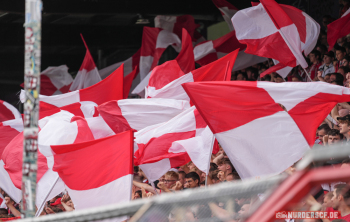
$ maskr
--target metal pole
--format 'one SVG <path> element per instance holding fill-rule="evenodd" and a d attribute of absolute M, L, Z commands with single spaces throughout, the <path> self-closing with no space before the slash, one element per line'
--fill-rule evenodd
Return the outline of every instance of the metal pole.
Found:
<path fill-rule="evenodd" d="M 39 103 L 40 83 L 41 50 L 41 18 L 42 4 L 41 0 L 26 0 L 25 3 L 25 56 L 24 79 L 25 90 L 24 117 L 24 141 L 22 173 L 23 173 L 22 180 L 22 201 L 21 208 L 22 218 L 33 217 L 35 216 L 36 209 L 35 205 L 36 193 L 37 165 L 38 133 Z"/>

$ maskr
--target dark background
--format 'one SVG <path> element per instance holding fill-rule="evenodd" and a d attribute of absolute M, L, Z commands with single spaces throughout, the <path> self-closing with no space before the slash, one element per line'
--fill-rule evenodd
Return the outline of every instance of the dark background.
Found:
<path fill-rule="evenodd" d="M 195 17 L 196 23 L 202 24 L 200 31 L 206 38 L 206 27 L 223 20 L 221 14 L 211 0 L 155 0 L 151 1 L 143 0 L 43 0 L 42 31 L 42 46 L 41 71 L 49 66 L 68 65 L 70 74 L 75 75 L 83 60 L 85 53 L 85 48 L 79 34 L 82 33 L 88 45 L 95 62 L 99 69 L 128 58 L 140 49 L 143 25 L 135 25 L 139 13 L 151 22 L 146 26 L 154 27 L 154 16 L 159 15 L 180 15 L 189 14 Z M 23 82 L 24 64 L 24 10 L 25 0 L 0 0 L 0 99 L 9 102 L 18 107 L 18 93 L 21 89 L 19 85 Z M 303 10 L 321 24 L 323 14 L 329 14 L 337 18 L 339 10 L 339 4 L 337 0 L 277 0 L 278 3 L 292 5 Z M 226 0 L 241 10 L 251 6 L 251 0 Z"/>

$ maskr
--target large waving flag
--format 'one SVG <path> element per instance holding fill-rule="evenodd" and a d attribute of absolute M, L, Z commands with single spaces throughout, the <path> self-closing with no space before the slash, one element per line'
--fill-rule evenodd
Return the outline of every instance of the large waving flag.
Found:
<path fill-rule="evenodd" d="M 342 16 L 342 17 L 338 19 L 327 25 L 327 39 L 329 46 L 328 50 L 330 51 L 333 47 L 337 41 L 337 39 L 341 38 L 345 36 L 350 33 L 350 7 Z"/>
<path fill-rule="evenodd" d="M 246 178 L 280 173 L 299 160 L 314 142 L 315 133 L 319 125 L 338 102 L 349 101 L 349 96 L 343 93 L 343 87 L 322 83 L 287 83 L 253 82 L 237 82 L 211 82 L 189 83 L 184 84 L 184 88 L 223 148 L 235 167 L 241 178 Z M 281 108 L 282 104 L 285 110 Z"/>
<path fill-rule="evenodd" d="M 211 147 L 213 144 L 213 135 L 198 112 L 195 107 L 191 107 L 175 117 L 164 123 L 162 123 L 148 127 L 135 133 L 135 143 L 138 143 L 134 154 L 135 158 L 135 165 L 139 165 L 145 173 L 150 181 L 154 181 L 158 179 L 163 175 L 171 168 L 181 166 L 187 163 L 191 160 L 195 163 L 195 165 L 205 172 L 207 172 L 209 158 Z"/>
<path fill-rule="evenodd" d="M 21 118 L 21 115 L 17 109 L 13 106 L 5 101 L 0 100 L 0 122 L 1 122 L 14 119 Z"/>
<path fill-rule="evenodd" d="M 61 107 L 76 103 L 87 101 L 93 102 L 98 105 L 111 100 L 116 100 L 123 99 L 123 64 L 109 76 L 105 79 L 94 85 L 84 89 L 78 90 L 60 95 L 50 96 L 46 96 L 40 95 L 40 111 L 45 111 L 59 107 Z M 21 91 L 20 97 L 22 104 L 25 100 L 25 91 Z"/>
<path fill-rule="evenodd" d="M 166 84 L 166 82 L 162 82 L 162 85 L 151 86 L 147 87 L 146 92 L 146 98 L 167 98 L 185 100 L 189 101 L 190 100 L 181 85 L 182 84 L 188 82 L 214 81 L 223 81 L 229 78 L 230 80 L 232 67 L 234 66 L 238 51 L 238 50 L 230 53 L 224 57 L 198 69 L 192 71 Z M 163 85 L 163 87 L 159 87 Z"/>
<path fill-rule="evenodd" d="M 242 43 L 247 44 L 246 53 L 254 54 L 260 56 L 275 59 L 281 63 L 278 67 L 274 67 L 280 69 L 286 66 L 294 67 L 300 64 L 304 69 L 308 66 L 302 54 L 302 51 L 309 52 L 313 49 L 316 43 L 314 39 L 318 37 L 319 31 L 319 25 L 312 19 L 300 10 L 297 9 L 291 6 L 281 5 L 277 4 L 274 0 L 262 0 L 259 5 L 238 11 L 232 18 L 232 22 L 235 28 L 237 39 Z"/>
<path fill-rule="evenodd" d="M 69 90 L 74 91 L 86 88 L 91 86 L 101 81 L 101 78 L 94 61 L 89 50 L 87 45 L 82 35 L 81 36 L 83 41 L 86 48 L 86 53 L 82 64 Z"/>
<path fill-rule="evenodd" d="M 131 193 L 133 170 L 133 131 L 127 131 L 122 133 L 109 137 L 91 141 L 67 145 L 57 145 L 48 147 L 52 150 L 54 161 L 52 169 L 59 174 L 64 183 L 71 198 L 74 203 L 76 210 L 130 201 Z"/>
<path fill-rule="evenodd" d="M 68 92 L 73 80 L 72 76 L 68 73 L 68 68 L 65 64 L 60 66 L 51 66 L 41 72 L 40 81 L 40 94 L 48 96 L 61 94 L 66 93 Z M 21 86 L 24 87 L 24 83 L 22 83 Z"/>
<path fill-rule="evenodd" d="M 234 15 L 239 9 L 238 9 L 234 6 L 225 0 L 212 0 L 213 2 L 220 11 L 224 19 L 228 25 L 231 31 L 235 29 L 234 28 L 232 24 L 231 19 Z"/>
<path fill-rule="evenodd" d="M 227 34 L 215 40 L 211 40 L 203 42 L 197 45 L 194 49 L 194 53 L 195 61 L 202 66 L 206 65 L 219 59 L 239 48 L 239 52 L 237 56 L 233 70 L 234 71 L 240 70 L 256 64 L 268 60 L 265 58 L 254 55 L 245 53 L 246 45 L 239 42 L 234 31 L 232 31 Z"/>
<path fill-rule="evenodd" d="M 97 110 L 102 117 L 112 130 L 116 133 L 118 133 L 132 129 L 137 131 L 152 125 L 158 124 L 169 120 L 182 112 L 186 109 L 190 108 L 190 105 L 188 101 L 175 100 L 171 99 L 125 99 L 123 100 L 115 101 L 111 101 L 98 106 Z"/>

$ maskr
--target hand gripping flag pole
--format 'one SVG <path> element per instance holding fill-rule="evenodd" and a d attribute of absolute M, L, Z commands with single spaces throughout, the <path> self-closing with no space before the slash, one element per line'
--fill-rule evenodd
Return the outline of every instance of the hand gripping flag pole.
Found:
<path fill-rule="evenodd" d="M 25 60 L 24 81 L 25 91 L 24 116 L 24 130 L 23 159 L 22 170 L 23 174 L 22 179 L 22 199 L 21 210 L 22 218 L 34 217 L 36 209 L 35 205 L 36 193 L 37 167 L 38 132 L 39 106 L 40 80 L 41 50 L 41 18 L 42 4 L 41 0 L 25 0 L 25 22 L 24 26 L 25 30 Z"/>

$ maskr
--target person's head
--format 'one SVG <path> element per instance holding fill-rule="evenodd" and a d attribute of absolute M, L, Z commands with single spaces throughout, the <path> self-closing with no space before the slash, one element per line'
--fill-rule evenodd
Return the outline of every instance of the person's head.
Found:
<path fill-rule="evenodd" d="M 322 23 L 325 28 L 327 28 L 327 25 L 331 23 L 333 19 L 330 15 L 324 15 L 322 19 Z"/>
<path fill-rule="evenodd" d="M 325 82 L 330 83 L 331 82 L 330 78 L 331 74 L 329 73 L 327 74 L 326 74 L 324 78 Z"/>
<path fill-rule="evenodd" d="M 331 73 L 330 79 L 331 81 L 331 83 L 335 81 L 337 85 L 343 85 L 344 80 L 344 76 L 342 74 L 338 73 Z"/>
<path fill-rule="evenodd" d="M 333 51 L 331 51 L 327 52 L 325 55 L 324 53 L 323 62 L 327 65 L 328 65 L 332 63 L 334 59 L 335 56 Z"/>
<path fill-rule="evenodd" d="M 192 188 L 199 187 L 200 179 L 199 175 L 195 172 L 191 172 L 185 175 L 185 184 L 187 184 L 186 188 Z"/>
<path fill-rule="evenodd" d="M 329 126 L 327 125 L 329 124 L 322 124 L 322 125 L 318 127 L 317 131 L 317 135 L 322 141 L 323 139 L 323 137 L 328 134 L 329 131 L 331 130 Z"/>
<path fill-rule="evenodd" d="M 196 166 L 194 164 L 191 160 L 187 165 L 189 169 L 190 170 Z"/>
<path fill-rule="evenodd" d="M 0 215 L 7 214 L 8 214 L 8 210 L 4 208 L 0 208 Z"/>
<path fill-rule="evenodd" d="M 230 181 L 239 180 L 240 179 L 239 175 L 235 172 L 231 172 L 233 173 L 228 173 L 230 174 L 226 175 L 226 181 Z"/>
<path fill-rule="evenodd" d="M 325 195 L 324 196 L 323 205 L 326 207 L 332 207 L 332 204 L 333 192 L 329 192 Z"/>
<path fill-rule="evenodd" d="M 341 46 L 345 48 L 346 52 L 347 56 L 348 55 L 350 54 L 350 42 L 347 42 L 345 39 L 346 42 Z"/>
<path fill-rule="evenodd" d="M 165 175 L 165 180 L 164 182 L 167 188 L 169 189 L 174 186 L 179 179 L 179 177 L 178 173 L 177 173 L 173 171 L 168 171 Z"/>
<path fill-rule="evenodd" d="M 231 162 L 228 158 L 222 158 L 224 159 L 220 159 L 217 163 L 218 163 L 218 168 L 219 170 L 224 172 L 226 176 L 227 174 L 228 176 L 228 174 L 233 172 L 234 168 Z"/>
<path fill-rule="evenodd" d="M 343 47 L 338 47 L 336 50 L 336 58 L 338 61 L 342 61 L 344 58 L 346 54 L 346 49 Z"/>
<path fill-rule="evenodd" d="M 323 54 L 327 53 L 327 47 L 325 45 L 321 44 L 320 44 L 316 46 L 316 50 L 317 50 L 322 54 L 320 55 L 325 55 Z"/>
<path fill-rule="evenodd" d="M 339 123 L 339 129 L 340 133 L 344 135 L 344 137 L 346 133 L 347 134 L 350 130 L 350 115 L 347 115 L 343 117 L 338 117 L 337 119 Z"/>
<path fill-rule="evenodd" d="M 333 206 L 332 207 L 336 210 L 343 206 L 350 206 L 350 186 L 346 184 L 339 184 L 335 185 L 335 188 L 333 192 L 332 202 Z"/>
<path fill-rule="evenodd" d="M 292 76 L 292 82 L 303 82 L 303 79 L 297 74 L 296 74 Z"/>
<path fill-rule="evenodd" d="M 135 191 L 134 195 L 134 199 L 141 199 L 142 197 L 142 191 L 140 190 L 136 191 Z"/>
<path fill-rule="evenodd" d="M 209 172 L 209 176 L 214 184 L 219 183 L 220 181 L 218 177 L 219 170 L 217 169 Z"/>
<path fill-rule="evenodd" d="M 184 185 L 185 181 L 185 177 L 186 173 L 183 171 L 179 171 L 178 175 L 179 173 L 179 180 L 182 185 Z"/>
<path fill-rule="evenodd" d="M 320 62 L 321 60 L 321 54 L 318 50 L 314 50 L 310 52 L 308 56 L 310 60 L 310 61 L 312 64 L 316 64 Z"/>
<path fill-rule="evenodd" d="M 275 81 L 276 83 L 280 83 L 284 82 L 284 79 L 278 74 L 276 74 L 275 77 Z"/>
<path fill-rule="evenodd" d="M 346 75 L 349 71 L 350 73 L 350 69 L 346 66 L 341 66 L 340 68 L 339 66 L 338 73 L 342 75 L 343 75 L 344 78 L 344 80 Z"/>
<path fill-rule="evenodd" d="M 331 129 L 328 133 L 327 136 L 328 134 L 328 144 L 331 145 L 338 143 L 343 139 L 343 134 L 341 134 L 339 130 L 335 129 Z"/>
<path fill-rule="evenodd" d="M 325 32 L 321 32 L 320 35 L 319 39 L 320 37 L 320 43 L 324 45 L 328 45 L 327 38 L 327 34 Z"/>
<path fill-rule="evenodd" d="M 218 168 L 217 164 L 216 164 L 212 162 L 210 164 L 210 170 L 209 168 L 210 171 L 218 169 Z"/>
<path fill-rule="evenodd" d="M 139 175 L 137 176 L 140 176 L 142 178 L 147 178 L 145 174 L 139 166 L 137 174 Z"/>
<path fill-rule="evenodd" d="M 241 218 L 245 218 L 249 215 L 249 211 L 250 205 L 251 204 L 247 203 L 243 205 L 238 213 L 239 217 Z"/>
<path fill-rule="evenodd" d="M 350 56 L 348 55 L 346 55 L 343 60 L 342 63 L 344 67 L 345 65 L 348 69 L 350 66 Z"/>
<path fill-rule="evenodd" d="M 257 79 L 259 75 L 259 70 L 256 68 L 250 67 L 246 69 L 247 77 L 248 75 L 248 80 L 257 80 Z"/>
<path fill-rule="evenodd" d="M 237 74 L 236 80 L 239 81 L 244 81 L 248 80 L 248 78 L 247 73 L 241 72 Z"/>

